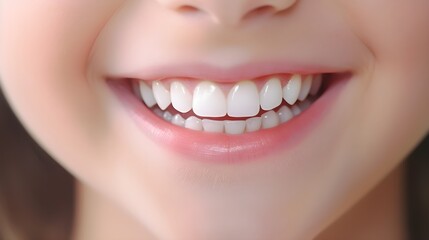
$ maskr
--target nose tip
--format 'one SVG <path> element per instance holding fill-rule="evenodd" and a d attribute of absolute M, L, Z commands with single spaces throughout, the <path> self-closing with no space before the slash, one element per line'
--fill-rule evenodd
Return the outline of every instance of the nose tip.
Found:
<path fill-rule="evenodd" d="M 237 25 L 246 20 L 252 18 L 256 18 L 262 16 L 272 16 L 290 8 L 298 1 L 296 0 L 156 0 L 163 6 L 180 14 L 199 14 L 209 18 L 214 22 L 220 24 Z"/>

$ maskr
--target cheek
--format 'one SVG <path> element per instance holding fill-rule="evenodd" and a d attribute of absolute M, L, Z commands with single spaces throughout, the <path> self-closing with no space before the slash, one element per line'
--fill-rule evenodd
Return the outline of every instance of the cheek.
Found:
<path fill-rule="evenodd" d="M 73 149 L 81 147 L 85 152 L 85 144 L 75 145 L 80 134 L 86 134 L 93 138 L 84 138 L 93 140 L 103 126 L 97 119 L 103 114 L 98 106 L 86 75 L 87 69 L 87 62 L 93 42 L 105 22 L 120 3 L 119 1 L 93 1 L 89 0 L 59 1 L 46 0 L 34 1 L 3 1 L 0 10 L 0 65 L 2 69 L 2 87 L 11 105 L 30 133 L 54 156 L 73 156 L 77 154 Z"/>

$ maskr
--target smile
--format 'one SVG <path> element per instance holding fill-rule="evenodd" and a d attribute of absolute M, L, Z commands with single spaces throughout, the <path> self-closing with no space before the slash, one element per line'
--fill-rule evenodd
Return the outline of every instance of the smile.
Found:
<path fill-rule="evenodd" d="M 212 81 L 188 79 L 169 79 L 149 82 L 141 80 L 132 81 L 134 93 L 140 100 L 158 116 L 169 123 L 185 128 L 197 131 L 232 134 L 241 134 L 272 128 L 289 121 L 307 109 L 317 98 L 322 82 L 322 75 L 305 75 L 296 74 L 292 75 L 281 75 L 265 76 L 259 79 L 240 81 L 234 84 L 219 84 Z"/>
<path fill-rule="evenodd" d="M 155 142 L 161 147 L 177 153 L 184 154 L 186 158 L 205 161 L 223 163 L 234 163 L 258 159 L 262 156 L 274 153 L 279 150 L 286 151 L 297 144 L 310 134 L 323 120 L 347 81 L 352 77 L 348 71 L 320 72 L 308 70 L 304 73 L 295 73 L 291 72 L 266 74 L 243 80 L 221 80 L 176 74 L 171 74 L 172 77 L 162 77 L 150 78 L 130 76 L 108 77 L 107 82 L 144 135 Z"/>

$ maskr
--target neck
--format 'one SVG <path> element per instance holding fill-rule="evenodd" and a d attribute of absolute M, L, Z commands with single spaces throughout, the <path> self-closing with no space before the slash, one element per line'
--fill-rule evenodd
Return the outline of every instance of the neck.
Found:
<path fill-rule="evenodd" d="M 381 239 L 398 240 L 402 240 L 407 239 L 406 216 L 405 218 L 404 179 L 405 167 L 402 165 L 391 173 L 369 193 L 362 199 L 351 209 L 321 234 L 316 240 L 340 239 L 357 240 L 377 240 Z"/>

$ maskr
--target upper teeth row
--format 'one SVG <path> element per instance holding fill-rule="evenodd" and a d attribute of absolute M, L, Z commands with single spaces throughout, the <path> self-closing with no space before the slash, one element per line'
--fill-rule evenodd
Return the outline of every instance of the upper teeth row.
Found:
<path fill-rule="evenodd" d="M 161 81 L 152 81 L 152 88 L 144 81 L 139 81 L 139 88 L 142 99 L 148 107 L 152 107 L 158 104 L 159 108 L 164 110 L 171 104 L 179 112 L 186 113 L 192 110 L 197 115 L 201 117 L 222 117 L 227 115 L 231 117 L 250 117 L 258 115 L 260 108 L 267 111 L 271 110 L 279 106 L 283 100 L 292 105 L 298 100 L 303 101 L 310 94 L 315 95 L 319 91 L 321 84 L 321 75 L 310 75 L 304 76 L 296 74 L 292 76 L 286 84 L 282 88 L 282 81 L 277 77 L 273 77 L 267 80 L 264 86 L 259 90 L 254 82 L 249 80 L 241 81 L 234 85 L 226 96 L 222 90 L 216 83 L 208 81 L 202 81 L 194 88 L 193 95 L 181 80 L 173 81 L 168 89 Z"/>

